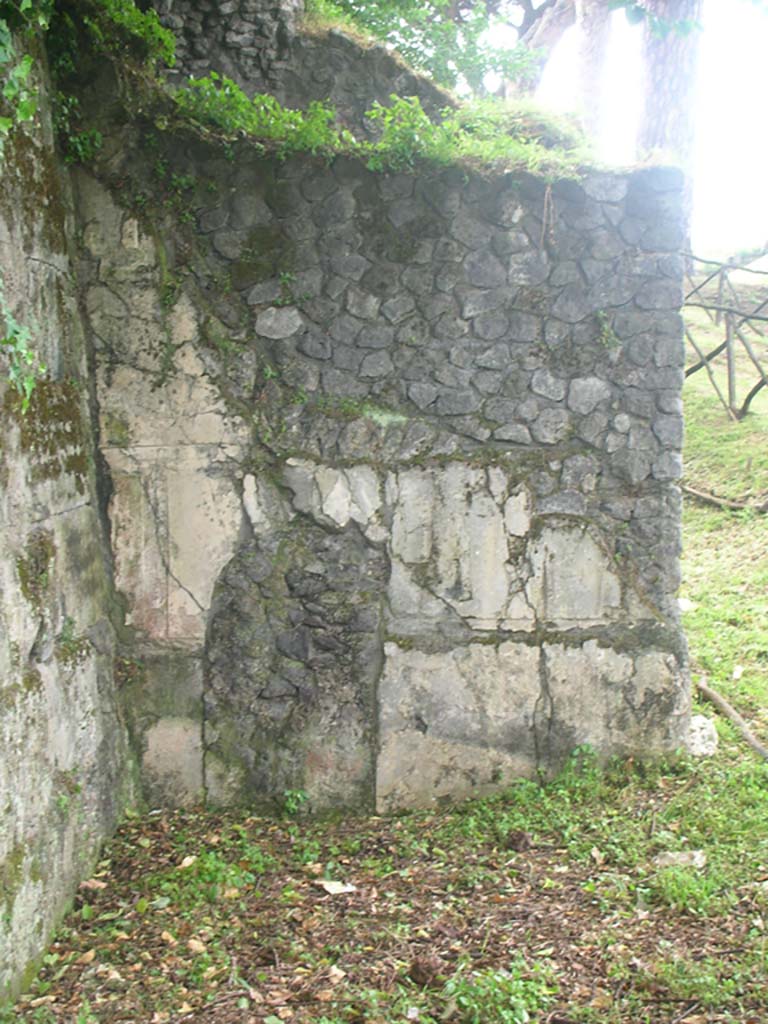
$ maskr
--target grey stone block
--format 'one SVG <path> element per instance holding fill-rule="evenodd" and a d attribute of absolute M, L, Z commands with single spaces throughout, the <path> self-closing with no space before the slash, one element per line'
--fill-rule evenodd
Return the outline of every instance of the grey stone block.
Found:
<path fill-rule="evenodd" d="M 572 380 L 569 387 L 567 404 L 570 409 L 582 415 L 586 415 L 590 413 L 600 404 L 610 399 L 612 393 L 609 383 L 597 377 L 588 377 Z"/>

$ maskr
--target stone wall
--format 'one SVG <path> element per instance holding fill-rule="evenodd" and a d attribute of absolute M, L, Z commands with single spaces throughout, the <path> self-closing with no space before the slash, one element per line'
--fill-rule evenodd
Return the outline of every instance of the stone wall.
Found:
<path fill-rule="evenodd" d="M 111 833 L 132 787 L 125 733 L 115 693 L 109 564 L 96 495 L 87 362 L 68 243 L 73 228 L 67 184 L 55 164 L 48 111 L 43 107 L 41 130 L 16 134 L 6 148 L 0 183 L 0 275 L 6 303 L 18 321 L 32 329 L 31 345 L 49 367 L 46 379 L 37 385 L 29 410 L 22 415 L 18 396 L 8 386 L 3 365 L 0 380 L 3 429 L 0 444 L 0 807 L 0 1003 L 20 987 L 80 881 L 90 871 L 103 838 Z"/>
<path fill-rule="evenodd" d="M 303 788 L 317 810 L 334 806 L 391 809 L 495 788 L 516 775 L 556 768 L 576 745 L 590 743 L 604 755 L 672 751 L 683 743 L 690 701 L 674 594 L 678 585 L 682 361 L 680 176 L 662 168 L 622 174 L 589 173 L 581 183 L 425 170 L 415 175 L 375 175 L 353 160 L 271 162 L 240 146 L 229 161 L 195 141 L 154 141 L 166 185 L 147 179 L 140 130 L 133 127 L 114 145 L 101 181 L 80 173 L 77 192 L 85 245 L 83 279 L 97 359 L 101 444 L 111 477 L 110 516 L 116 575 L 134 637 L 131 656 L 144 666 L 125 693 L 152 801 L 259 804 Z"/>
<path fill-rule="evenodd" d="M 124 118 L 108 72 L 82 101 L 87 123 L 101 126 L 106 142 L 98 162 L 69 179 L 55 161 L 45 94 L 37 127 L 8 145 L 0 188 L 0 263 L 5 299 L 49 367 L 25 416 L 3 377 L 0 479 L 0 802 L 0 1000 L 17 988 L 132 793 L 131 737 L 151 804 L 274 805 L 290 790 L 305 790 L 314 810 L 339 807 L 387 810 L 483 792 L 522 774 L 554 770 L 577 744 L 591 743 L 602 754 L 660 754 L 683 745 L 689 710 L 685 649 L 677 615 L 682 362 L 680 177 L 667 169 L 588 175 L 579 183 L 423 169 L 412 175 L 375 175 L 353 160 L 276 162 L 242 143 L 228 152 Z M 359 50 L 340 35 L 297 38 L 293 16 L 250 3 L 161 0 L 182 38 L 182 66 L 201 74 L 211 66 L 192 43 L 203 32 L 219 69 L 295 104 L 330 97 L 352 125 L 375 98 L 418 93 L 432 110 L 443 98 L 377 48 Z"/>
<path fill-rule="evenodd" d="M 376 101 L 388 106 L 391 95 L 418 96 L 429 115 L 456 103 L 450 94 L 414 72 L 380 44 L 364 45 L 338 30 L 309 29 L 301 25 L 304 0 L 225 0 L 153 0 L 163 23 L 175 32 L 177 39 L 177 64 L 170 78 L 202 77 L 214 70 L 233 79 L 251 95 L 258 92 L 271 92 L 287 107 L 305 109 L 312 100 L 329 101 L 335 106 L 341 122 L 352 128 L 360 138 L 372 133 L 372 125 L 363 117 Z"/>

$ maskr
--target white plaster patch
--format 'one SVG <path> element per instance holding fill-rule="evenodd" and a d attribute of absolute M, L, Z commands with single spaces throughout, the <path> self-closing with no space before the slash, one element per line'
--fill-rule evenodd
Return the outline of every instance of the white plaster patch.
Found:
<path fill-rule="evenodd" d="M 375 471 L 368 467 L 362 466 L 340 469 L 292 458 L 287 460 L 283 472 L 284 481 L 294 494 L 293 505 L 297 511 L 309 514 L 320 523 L 344 528 L 352 520 L 363 527 L 369 539 L 382 539 L 377 517 L 381 507 L 380 481 Z"/>
<path fill-rule="evenodd" d="M 504 516 L 505 526 L 508 534 L 514 537 L 523 537 L 528 535 L 531 523 L 531 501 L 527 491 L 521 491 L 508 499 L 504 506 Z"/>
<path fill-rule="evenodd" d="M 189 806 L 199 802 L 203 791 L 203 749 L 200 723 L 188 718 L 166 718 L 160 720 L 146 732 L 145 737 L 146 748 L 142 760 L 143 769 L 155 790 L 163 794 L 165 804 L 178 807 Z"/>
<path fill-rule="evenodd" d="M 385 644 L 385 666 L 379 688 L 380 714 L 380 747 L 377 763 L 376 799 L 378 811 L 429 804 L 446 796 L 454 798 L 490 791 L 517 775 L 531 773 L 535 768 L 534 715 L 540 692 L 538 647 L 505 642 L 496 647 L 478 643 L 437 654 L 403 649 L 393 643 Z"/>
<path fill-rule="evenodd" d="M 152 448 L 136 452 L 108 449 L 107 454 L 115 487 L 110 510 L 117 586 L 128 598 L 127 622 L 154 639 L 196 643 L 204 639 L 207 613 L 216 579 L 234 551 L 242 522 L 243 506 L 230 477 L 210 473 L 223 453 L 219 449 L 186 447 L 165 449 Z M 238 449 L 230 449 L 230 457 L 240 453 Z"/>
<path fill-rule="evenodd" d="M 443 615 L 454 613 L 476 630 L 531 629 L 534 623 L 533 612 L 521 591 L 519 568 L 510 559 L 510 540 L 518 535 L 509 530 L 526 532 L 530 524 L 529 498 L 524 491 L 504 501 L 509 489 L 506 476 L 498 466 L 486 471 L 457 462 L 438 468 L 405 470 L 388 477 L 386 493 L 392 505 L 391 550 L 394 565 L 398 560 L 403 566 L 390 582 L 390 604 L 393 610 L 402 606 L 404 571 L 408 569 L 409 596 L 419 578 L 422 591 L 443 604 Z"/>
<path fill-rule="evenodd" d="M 601 624 L 615 620 L 622 614 L 621 585 L 619 579 L 612 569 L 609 557 L 584 528 L 565 526 L 552 527 L 548 526 L 529 544 L 528 553 L 532 574 L 526 586 L 526 594 L 539 619 L 560 628 Z"/>
<path fill-rule="evenodd" d="M 231 479 L 210 474 L 211 460 L 210 453 L 195 448 L 183 450 L 183 457 L 168 469 L 166 480 L 169 547 L 168 614 L 168 638 L 172 640 L 194 639 L 200 641 L 205 638 L 206 617 L 216 579 L 234 552 L 242 520 L 242 506 Z"/>

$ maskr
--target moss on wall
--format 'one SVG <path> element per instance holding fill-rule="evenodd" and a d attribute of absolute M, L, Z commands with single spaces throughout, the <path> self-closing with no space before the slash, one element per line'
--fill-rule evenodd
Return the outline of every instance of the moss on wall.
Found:
<path fill-rule="evenodd" d="M 21 398 L 15 391 L 8 391 L 4 409 L 18 424 L 22 452 L 31 456 L 33 483 L 56 479 L 65 474 L 73 475 L 78 493 L 84 494 L 89 470 L 88 441 L 84 424 L 82 386 L 72 379 L 57 380 L 43 379 L 35 386 L 27 412 L 22 412 Z"/>
<path fill-rule="evenodd" d="M 55 554 L 55 546 L 52 533 L 40 529 L 29 537 L 22 555 L 17 559 L 16 567 L 23 596 L 36 612 L 40 613 L 51 583 L 51 569 Z"/>

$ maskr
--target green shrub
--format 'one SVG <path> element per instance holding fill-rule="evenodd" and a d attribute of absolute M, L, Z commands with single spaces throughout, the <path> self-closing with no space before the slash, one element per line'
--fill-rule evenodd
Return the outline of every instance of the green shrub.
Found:
<path fill-rule="evenodd" d="M 497 101 L 484 101 L 458 109 L 446 108 L 437 123 L 430 119 L 417 97 L 392 96 L 389 107 L 376 102 L 366 115 L 380 133 L 375 142 L 357 142 L 349 131 L 336 128 L 334 108 L 316 101 L 304 111 L 285 108 L 271 95 L 260 94 L 250 99 L 232 79 L 212 73 L 204 78 L 193 80 L 174 94 L 176 108 L 181 117 L 206 128 L 213 128 L 229 137 L 245 135 L 267 144 L 282 157 L 301 151 L 328 156 L 342 152 L 364 158 L 372 171 L 412 170 L 422 163 L 444 166 L 454 164 L 534 171 L 561 176 L 574 176 L 579 163 L 586 159 L 581 138 L 568 123 L 536 114 L 530 106 L 518 107 Z"/>
<path fill-rule="evenodd" d="M 412 169 L 416 163 L 422 160 L 444 165 L 450 163 L 454 155 L 455 143 L 454 132 L 443 124 L 434 124 L 424 111 L 417 97 L 399 97 L 392 95 L 390 107 L 385 107 L 376 102 L 366 115 L 381 130 L 379 139 L 367 147 L 369 167 L 374 170 L 399 170 Z"/>
<path fill-rule="evenodd" d="M 283 156 L 299 151 L 331 153 L 339 148 L 341 137 L 333 125 L 335 113 L 331 107 L 320 102 L 312 102 L 305 112 L 284 107 L 270 94 L 258 94 L 251 100 L 237 84 L 225 76 L 212 72 L 209 76 L 193 80 L 174 94 L 176 107 L 182 116 L 205 126 L 212 126 L 227 135 L 246 134 L 275 144 L 279 154 Z"/>
<path fill-rule="evenodd" d="M 97 45 L 106 52 L 117 54 L 125 52 L 133 52 L 149 62 L 173 66 L 175 62 L 175 39 L 173 33 L 162 26 L 155 10 L 141 11 L 132 0 L 86 0 L 85 4 L 78 0 L 78 11 L 85 8 L 82 14 L 83 21 Z"/>

